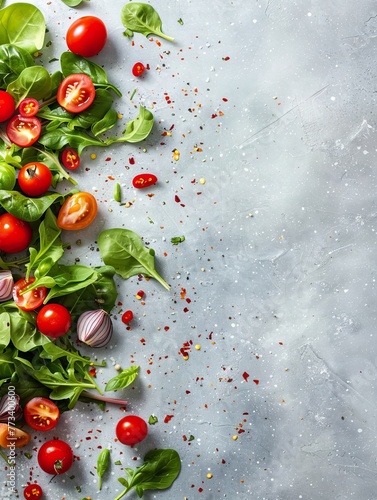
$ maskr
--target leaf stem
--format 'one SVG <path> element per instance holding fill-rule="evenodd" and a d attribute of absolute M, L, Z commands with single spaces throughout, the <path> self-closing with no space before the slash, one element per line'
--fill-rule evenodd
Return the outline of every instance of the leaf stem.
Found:
<path fill-rule="evenodd" d="M 88 391 L 84 390 L 81 393 L 82 396 L 87 398 L 105 402 L 108 403 L 119 404 L 117 405 L 123 406 L 127 405 L 127 401 L 119 399 L 108 397 L 102 395 L 94 394 Z"/>

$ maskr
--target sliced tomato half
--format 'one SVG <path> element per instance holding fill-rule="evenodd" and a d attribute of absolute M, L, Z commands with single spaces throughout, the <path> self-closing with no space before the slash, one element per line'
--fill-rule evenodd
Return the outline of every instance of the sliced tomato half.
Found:
<path fill-rule="evenodd" d="M 7 423 L 0 423 L 0 446 L 4 448 L 14 447 L 17 448 L 22 447 L 26 445 L 30 442 L 31 436 L 30 434 L 14 426 Z"/>
<path fill-rule="evenodd" d="M 92 194 L 85 192 L 77 192 L 67 198 L 60 209 L 58 214 L 57 223 L 58 227 L 65 230 L 78 230 L 87 227 L 95 218 L 97 214 L 98 208 L 97 202 L 95 198 Z"/>
<path fill-rule="evenodd" d="M 35 143 L 39 139 L 41 132 L 41 124 L 40 120 L 36 117 L 24 117 L 20 114 L 15 116 L 9 121 L 7 125 L 6 132 L 10 141 L 18 146 L 23 147 L 28 147 Z"/>
<path fill-rule="evenodd" d="M 24 290 L 35 281 L 35 277 L 31 277 L 27 280 L 24 278 L 22 278 L 15 283 L 13 289 L 13 298 L 17 306 L 21 309 L 27 311 L 31 311 L 36 309 L 42 305 L 44 300 L 47 295 L 47 288 L 42 286 L 33 289 L 24 293 Z"/>
<path fill-rule="evenodd" d="M 66 77 L 61 83 L 58 88 L 57 96 L 57 100 L 60 106 L 72 113 L 78 113 L 88 108 L 92 103 L 95 97 L 95 89 L 92 80 L 88 75 L 79 73 L 80 74 L 72 74 Z"/>
<path fill-rule="evenodd" d="M 55 403 L 48 398 L 40 397 L 34 397 L 25 404 L 24 411 L 24 416 L 27 424 L 35 430 L 46 431 L 53 429 L 57 425 L 60 415 L 59 409 Z"/>

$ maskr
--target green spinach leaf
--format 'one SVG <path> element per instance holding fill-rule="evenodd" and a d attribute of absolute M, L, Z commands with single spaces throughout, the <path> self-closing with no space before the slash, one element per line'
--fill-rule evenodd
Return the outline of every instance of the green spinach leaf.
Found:
<path fill-rule="evenodd" d="M 156 10 L 149 4 L 137 2 L 131 2 L 123 6 L 121 13 L 121 21 L 128 31 L 137 32 L 142 34 L 147 37 L 151 35 L 156 35 L 169 41 L 173 41 L 175 39 L 167 35 L 162 32 L 162 22 L 160 17 Z"/>
<path fill-rule="evenodd" d="M 63 194 L 55 193 L 49 193 L 37 198 L 30 198 L 17 191 L 0 190 L 0 205 L 8 212 L 22 220 L 29 222 L 38 221 L 46 211 L 52 204 L 64 198 Z"/>
<path fill-rule="evenodd" d="M 18 77 L 17 79 L 10 83 L 7 87 L 7 92 L 11 94 L 15 101 L 16 107 L 20 104 L 21 100 L 27 97 L 35 98 L 37 100 L 41 100 L 50 97 L 52 88 L 51 77 L 47 70 L 41 66 L 32 66 L 24 69 Z"/>
<path fill-rule="evenodd" d="M 125 279 L 127 279 L 138 274 L 142 274 L 148 277 L 153 277 L 169 290 L 170 288 L 166 282 L 158 273 L 155 268 L 154 259 L 154 252 L 144 246 L 140 237 L 134 232 L 130 230 L 119 228 L 113 228 L 102 231 L 99 235 L 98 240 L 98 244 L 101 256 L 105 264 L 113 266 L 116 272 Z"/>
<path fill-rule="evenodd" d="M 0 45 L 5 44 L 12 44 L 25 50 L 31 54 L 38 52 L 43 46 L 45 37 L 46 25 L 44 17 L 40 10 L 36 7 L 29 3 L 17 2 L 0 10 Z"/>

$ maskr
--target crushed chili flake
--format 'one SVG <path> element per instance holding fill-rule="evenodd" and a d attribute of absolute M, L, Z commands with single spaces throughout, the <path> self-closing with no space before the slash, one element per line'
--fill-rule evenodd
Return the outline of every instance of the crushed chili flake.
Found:
<path fill-rule="evenodd" d="M 135 163 L 135 159 L 132 157 L 130 157 L 129 160 L 129 164 L 134 165 Z"/>
<path fill-rule="evenodd" d="M 243 376 L 244 380 L 247 382 L 248 382 L 249 374 L 245 371 L 242 376 Z"/>
<path fill-rule="evenodd" d="M 257 379 L 253 379 L 253 382 L 257 385 L 258 385 L 260 381 Z"/>
<path fill-rule="evenodd" d="M 225 102 L 228 102 L 228 99 L 224 97 L 224 98 L 221 99 Z"/>
<path fill-rule="evenodd" d="M 228 56 L 226 56 L 222 58 L 225 62 L 226 61 L 230 60 L 230 57 Z"/>
<path fill-rule="evenodd" d="M 175 202 L 179 203 L 181 201 L 179 197 L 177 196 L 179 195 L 175 195 Z"/>
<path fill-rule="evenodd" d="M 175 416 L 173 415 L 166 415 L 164 419 L 164 423 L 166 423 L 170 422 L 170 420 Z"/>

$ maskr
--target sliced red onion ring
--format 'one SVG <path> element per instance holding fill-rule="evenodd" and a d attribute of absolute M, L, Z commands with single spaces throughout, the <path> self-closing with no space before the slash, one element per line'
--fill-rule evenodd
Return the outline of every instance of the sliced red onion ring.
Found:
<path fill-rule="evenodd" d="M 3 302 L 11 299 L 12 297 L 12 293 L 14 282 L 13 277 L 11 271 L 7 270 L 1 270 L 0 273 L 0 302 Z"/>

